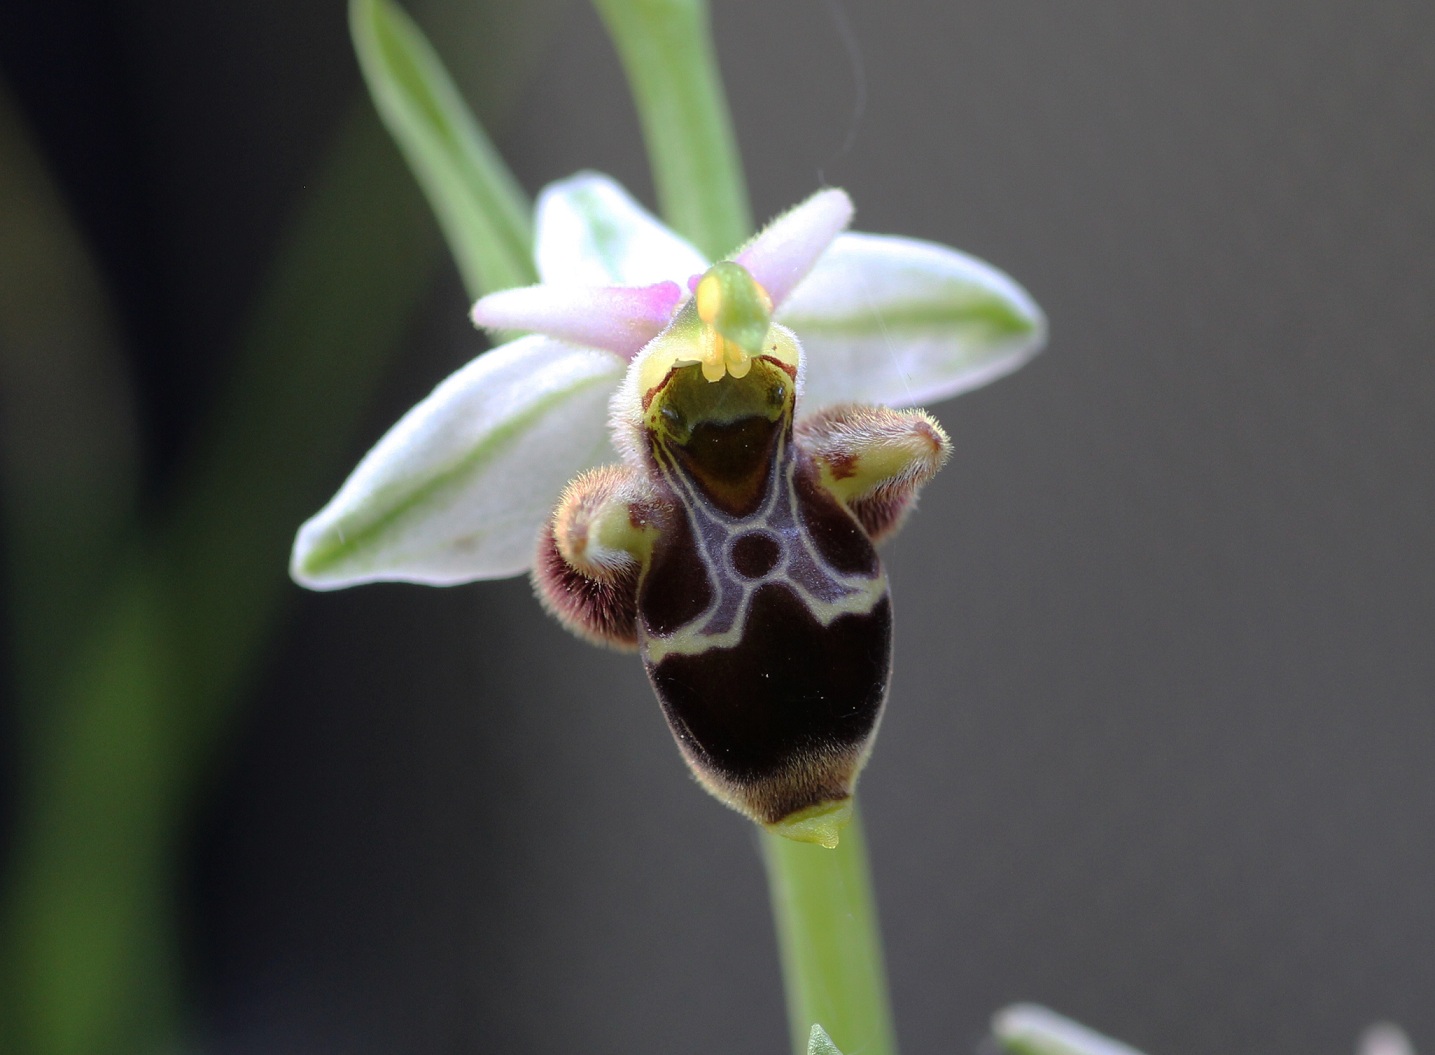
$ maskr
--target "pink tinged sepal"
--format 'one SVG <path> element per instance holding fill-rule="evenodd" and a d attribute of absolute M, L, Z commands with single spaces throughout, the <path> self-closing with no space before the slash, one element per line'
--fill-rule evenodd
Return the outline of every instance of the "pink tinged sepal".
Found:
<path fill-rule="evenodd" d="M 769 223 L 763 230 L 730 258 L 746 268 L 769 295 L 775 308 L 781 305 L 819 260 L 838 235 L 851 221 L 854 209 L 850 197 L 841 189 L 828 189 L 818 192 Z"/>
<path fill-rule="evenodd" d="M 470 314 L 474 324 L 495 331 L 533 331 L 577 345 L 605 349 L 629 359 L 666 327 L 684 294 L 677 282 L 667 281 L 641 287 L 587 287 L 540 285 L 500 291 L 480 299 Z"/>
<path fill-rule="evenodd" d="M 584 469 L 614 458 L 606 427 L 609 396 L 623 374 L 625 361 L 610 352 L 575 347 L 537 335 L 513 341 L 478 357 L 445 380 L 380 439 L 328 504 L 298 530 L 291 562 L 291 576 L 303 586 L 328 590 L 377 580 L 446 585 L 519 574 L 530 568 L 539 531 L 567 481 Z"/>
<path fill-rule="evenodd" d="M 1047 329 L 1044 315 L 1026 291 L 1006 274 L 978 259 L 942 245 L 903 237 L 841 233 L 775 316 L 801 336 L 810 364 L 802 401 L 806 412 L 849 401 L 908 406 L 935 402 L 981 386 L 1018 368 L 1043 347 Z"/>
<path fill-rule="evenodd" d="M 535 210 L 535 261 L 542 283 L 564 286 L 642 286 L 669 280 L 681 280 L 705 270 L 709 263 L 693 245 L 675 233 L 640 206 L 617 181 L 596 172 L 584 172 L 549 185 L 541 192 Z"/>

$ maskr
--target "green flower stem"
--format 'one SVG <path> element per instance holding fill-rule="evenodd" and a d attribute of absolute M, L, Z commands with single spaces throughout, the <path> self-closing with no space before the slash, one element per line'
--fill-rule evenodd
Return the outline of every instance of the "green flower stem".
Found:
<path fill-rule="evenodd" d="M 855 814 L 835 850 L 764 833 L 763 844 L 786 989 L 790 1032 L 794 1055 L 806 1055 L 812 1024 L 820 1024 L 841 1051 L 854 1055 L 895 1055 L 896 1045 L 882 955 L 880 935 L 860 818 Z"/>
<path fill-rule="evenodd" d="M 650 159 L 660 209 L 666 222 L 714 260 L 731 251 L 752 234 L 752 222 L 741 162 L 712 45 L 707 6 L 703 0 L 594 0 L 619 53 L 636 103 Z"/>

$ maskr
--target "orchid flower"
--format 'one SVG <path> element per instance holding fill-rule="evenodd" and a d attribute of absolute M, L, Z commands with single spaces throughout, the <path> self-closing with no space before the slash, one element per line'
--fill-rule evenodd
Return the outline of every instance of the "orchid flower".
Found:
<path fill-rule="evenodd" d="M 535 261 L 542 284 L 490 294 L 473 306 L 474 322 L 497 333 L 529 332 L 468 362 L 400 420 L 365 457 L 333 499 L 297 533 L 291 571 L 298 583 L 321 590 L 388 579 L 445 585 L 532 571 L 541 602 L 572 631 L 599 643 L 640 650 L 679 747 L 696 775 L 718 798 L 782 835 L 834 845 L 885 700 L 891 647 L 886 581 L 872 545 L 893 533 L 949 450 L 944 432 L 925 412 L 890 409 L 948 398 L 1014 370 L 1042 346 L 1046 324 L 1033 300 L 1009 277 L 955 250 L 914 239 L 845 232 L 854 210 L 845 191 L 819 190 L 716 265 L 653 217 L 609 178 L 589 172 L 547 187 L 537 202 Z"/>

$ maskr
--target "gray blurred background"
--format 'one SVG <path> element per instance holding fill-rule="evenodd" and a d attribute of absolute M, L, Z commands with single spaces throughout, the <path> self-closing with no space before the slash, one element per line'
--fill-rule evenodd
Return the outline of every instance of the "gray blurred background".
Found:
<path fill-rule="evenodd" d="M 898 617 L 896 684 L 863 792 L 901 1039 L 908 1053 L 970 1052 L 1003 1002 L 1036 999 L 1158 1055 L 1337 1055 L 1378 1017 L 1402 1022 L 1420 1050 L 1435 1051 L 1435 537 L 1435 371 L 1429 325 L 1435 280 L 1435 8 L 1416 0 L 1183 4 L 968 0 L 717 0 L 715 26 L 757 214 L 769 217 L 827 182 L 852 192 L 861 229 L 926 237 L 974 252 L 1019 278 L 1051 317 L 1050 350 L 1015 376 L 938 408 L 956 454 L 886 554 Z M 186 913 L 204 1049 L 219 1053 L 780 1052 L 786 1040 L 776 957 L 754 832 L 689 780 L 635 658 L 596 651 L 564 635 L 517 580 L 446 590 L 391 586 L 301 596 L 209 786 L 193 834 Z M 207 398 L 290 205 L 359 87 L 340 2 L 18 1 L 0 23 L 0 56 L 116 286 L 156 446 L 178 452 Z M 487 87 L 500 145 L 529 191 L 586 166 L 611 172 L 651 204 L 645 158 L 617 62 L 588 6 L 551 0 L 494 16 L 426 22 L 453 63 L 514 33 L 505 88 Z M 400 412 L 481 347 L 448 264 L 405 339 L 384 395 L 312 506 Z"/>

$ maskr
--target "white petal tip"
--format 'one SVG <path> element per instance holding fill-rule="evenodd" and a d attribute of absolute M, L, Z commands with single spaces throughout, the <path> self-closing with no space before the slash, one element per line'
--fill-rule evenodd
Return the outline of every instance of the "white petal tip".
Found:
<path fill-rule="evenodd" d="M 431 564 L 419 561 L 396 561 L 389 564 L 374 564 L 366 554 L 347 544 L 344 530 L 333 523 L 323 523 L 326 515 L 322 512 L 300 528 L 291 557 L 289 575 L 297 585 L 314 592 L 331 592 L 355 586 L 387 582 L 439 587 L 462 585 L 474 582 L 501 579 L 527 574 L 533 561 L 488 559 L 470 566 L 452 558 Z"/>
<path fill-rule="evenodd" d="M 1361 1035 L 1357 1044 L 1357 1055 L 1414 1055 L 1414 1048 L 1407 1034 L 1397 1025 L 1387 1022 L 1381 1022 L 1368 1027 Z"/>
<path fill-rule="evenodd" d="M 1136 1049 L 1106 1036 L 1044 1007 L 1033 1004 L 1016 1004 L 999 1011 L 992 1019 L 992 1033 L 1004 1049 L 1024 1055 L 1142 1055 Z"/>
<path fill-rule="evenodd" d="M 829 224 L 834 224 L 838 230 L 845 229 L 850 223 L 855 213 L 854 203 L 846 191 L 840 188 L 827 188 L 818 192 L 808 199 L 808 204 L 826 218 Z"/>
<path fill-rule="evenodd" d="M 330 523 L 326 509 L 304 523 L 296 535 L 289 568 L 290 577 L 297 585 L 313 591 L 325 592 L 381 580 L 382 576 L 362 576 L 347 568 L 344 557 L 345 543 L 344 532 Z"/>

